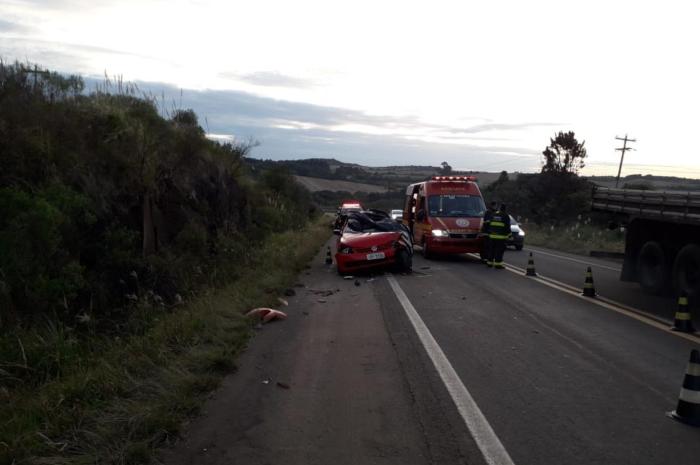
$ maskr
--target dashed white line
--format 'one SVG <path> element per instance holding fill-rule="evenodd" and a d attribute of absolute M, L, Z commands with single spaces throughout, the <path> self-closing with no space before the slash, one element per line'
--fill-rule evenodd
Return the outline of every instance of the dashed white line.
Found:
<path fill-rule="evenodd" d="M 421 342 L 449 393 L 467 427 L 488 465 L 514 465 L 513 461 L 474 400 L 425 324 L 396 280 L 393 276 L 387 276 L 388 281 L 391 287 L 413 326 Z"/>

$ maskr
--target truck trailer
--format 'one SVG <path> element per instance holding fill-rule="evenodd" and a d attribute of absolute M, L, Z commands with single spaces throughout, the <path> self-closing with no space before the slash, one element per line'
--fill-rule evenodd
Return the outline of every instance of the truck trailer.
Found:
<path fill-rule="evenodd" d="M 607 212 L 613 214 L 614 222 L 626 225 L 624 261 L 620 280 L 638 282 L 645 291 L 655 294 L 660 294 L 672 291 L 694 297 L 700 296 L 700 192 L 682 192 L 604 188 L 599 187 L 594 190 L 592 205 L 593 210 Z"/>

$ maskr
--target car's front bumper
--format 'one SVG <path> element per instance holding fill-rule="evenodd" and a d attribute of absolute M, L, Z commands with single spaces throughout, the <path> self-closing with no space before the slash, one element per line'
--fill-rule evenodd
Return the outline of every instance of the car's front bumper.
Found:
<path fill-rule="evenodd" d="M 429 249 L 431 253 L 442 254 L 452 254 L 477 253 L 481 251 L 483 241 L 481 237 L 467 238 L 435 237 L 431 236 L 427 236 L 426 241 Z"/>
<path fill-rule="evenodd" d="M 351 254 L 336 253 L 335 258 L 338 270 L 341 273 L 347 273 L 358 270 L 362 270 L 371 268 L 387 266 L 394 264 L 396 260 L 396 249 L 390 248 L 381 251 L 385 254 L 385 257 L 381 259 L 367 260 L 367 253 L 349 253 Z"/>

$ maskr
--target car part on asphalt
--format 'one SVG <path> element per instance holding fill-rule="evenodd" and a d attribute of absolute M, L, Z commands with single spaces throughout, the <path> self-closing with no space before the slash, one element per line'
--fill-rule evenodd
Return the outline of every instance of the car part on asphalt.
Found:
<path fill-rule="evenodd" d="M 256 308 L 246 313 L 247 317 L 260 319 L 264 323 L 266 323 L 276 319 L 286 319 L 287 315 L 283 312 L 274 309 L 266 308 Z"/>

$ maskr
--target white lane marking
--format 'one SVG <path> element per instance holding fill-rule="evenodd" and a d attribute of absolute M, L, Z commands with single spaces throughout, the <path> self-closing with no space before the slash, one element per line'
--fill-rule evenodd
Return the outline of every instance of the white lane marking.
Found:
<path fill-rule="evenodd" d="M 474 400 L 425 324 L 396 280 L 393 276 L 388 276 L 387 280 L 406 313 L 423 346 L 440 376 L 465 423 L 488 465 L 515 465 L 508 453 Z"/>
<path fill-rule="evenodd" d="M 608 299 L 604 299 L 599 296 L 594 298 L 583 296 L 579 290 L 574 291 L 570 289 L 566 285 L 562 285 L 549 278 L 544 278 L 543 277 L 526 277 L 527 279 L 536 281 L 549 287 L 556 289 L 593 304 L 632 318 L 661 330 L 668 334 L 674 335 L 695 343 L 700 343 L 700 337 L 690 333 L 677 332 L 671 331 L 669 326 L 659 321 L 657 318 L 645 315 L 645 312 L 635 309 L 629 310 Z M 506 270 L 518 275 L 525 277 L 522 269 L 517 269 L 511 265 L 506 264 Z"/>
<path fill-rule="evenodd" d="M 591 262 L 580 260 L 565 256 L 542 251 L 541 249 L 534 249 L 529 247 L 524 250 L 529 251 L 534 253 L 548 256 L 582 264 L 590 266 L 609 270 L 617 272 L 621 272 L 621 268 L 612 267 Z"/>
<path fill-rule="evenodd" d="M 639 314 L 652 320 L 654 320 L 667 328 L 671 326 L 674 320 L 668 320 L 648 312 L 622 303 L 597 294 L 596 299 L 603 302 L 615 306 L 633 313 Z M 535 278 L 539 280 L 545 280 L 559 287 L 569 290 L 576 294 L 581 294 L 582 289 L 540 274 L 538 274 Z M 506 266 L 513 269 L 508 271 L 514 271 L 525 274 L 526 270 L 517 266 L 507 263 Z"/>

